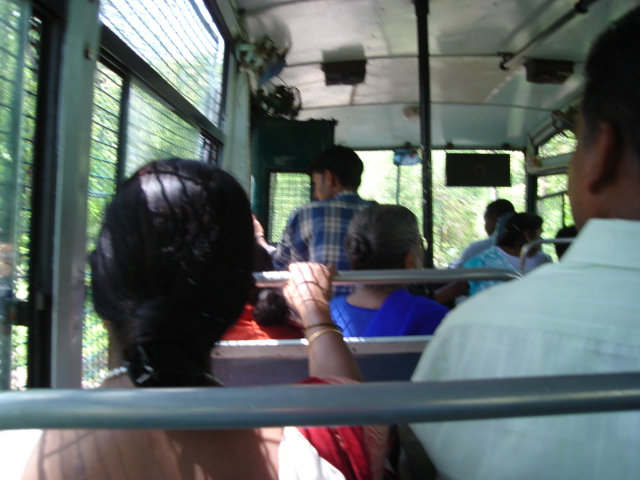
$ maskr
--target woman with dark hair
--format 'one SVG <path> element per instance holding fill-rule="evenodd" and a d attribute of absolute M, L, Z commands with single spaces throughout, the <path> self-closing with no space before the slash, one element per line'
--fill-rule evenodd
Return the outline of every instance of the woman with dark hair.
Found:
<path fill-rule="evenodd" d="M 381 336 L 426 335 L 432 334 L 449 309 L 427 298 L 413 295 L 399 285 L 365 285 L 350 295 L 336 297 L 331 302 L 331 312 L 335 322 L 343 328 L 343 333 L 348 336 Z M 422 269 L 423 256 L 422 241 L 415 215 L 405 207 L 394 205 L 374 205 L 356 213 L 350 223 L 345 240 L 345 248 L 353 270 L 408 269 Z"/>
<path fill-rule="evenodd" d="M 497 244 L 491 247 L 464 263 L 463 268 L 488 268 L 518 271 L 520 263 L 520 254 L 523 246 L 529 242 L 540 238 L 542 230 L 543 219 L 538 215 L 531 213 L 517 213 L 506 219 L 503 231 L 497 240 Z M 457 297 L 466 293 L 470 296 L 502 282 L 498 280 L 485 280 L 483 281 L 456 282 L 446 285 L 435 292 L 435 297 L 438 302 L 447 303 Z M 540 251 L 540 246 L 530 250 L 525 261 L 525 271 L 529 271 L 545 263 L 552 262 L 551 258 Z"/>
<path fill-rule="evenodd" d="M 199 162 L 173 159 L 151 162 L 126 181 L 108 208 L 96 250 L 91 256 L 93 297 L 97 313 L 104 319 L 112 342 L 110 362 L 113 368 L 100 388 L 169 387 L 220 387 L 212 374 L 210 350 L 242 311 L 252 279 L 254 235 L 248 199 L 241 187 L 229 174 Z M 357 478 L 380 478 L 384 456 L 385 428 L 376 427 L 303 428 L 289 427 L 245 430 L 174 431 L 152 430 L 46 430 L 33 452 L 23 478 L 55 480 L 92 479 L 210 479 L 345 478 L 341 471 L 363 474 Z M 319 264 L 292 264 L 292 279 L 283 290 L 301 316 L 308 340 L 310 383 L 345 383 L 362 381 L 358 366 L 328 314 L 328 296 L 331 289 L 329 270 Z M 334 447 L 341 441 L 340 451 Z"/>

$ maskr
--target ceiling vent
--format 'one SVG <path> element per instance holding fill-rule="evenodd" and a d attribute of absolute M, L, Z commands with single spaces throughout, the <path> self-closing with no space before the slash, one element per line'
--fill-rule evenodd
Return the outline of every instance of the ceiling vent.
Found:
<path fill-rule="evenodd" d="M 325 82 L 327 86 L 334 85 L 356 85 L 364 82 L 366 71 L 366 60 L 355 60 L 351 61 L 329 62 L 322 63 L 322 69 L 325 74 Z"/>
<path fill-rule="evenodd" d="M 573 62 L 569 61 L 548 60 L 536 59 L 529 59 L 525 62 L 526 74 L 526 78 L 528 82 L 542 84 L 563 84 L 573 73 Z"/>

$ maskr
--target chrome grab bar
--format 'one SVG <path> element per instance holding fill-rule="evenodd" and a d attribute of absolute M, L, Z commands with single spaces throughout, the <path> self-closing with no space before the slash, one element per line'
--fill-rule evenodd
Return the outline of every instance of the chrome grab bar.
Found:
<path fill-rule="evenodd" d="M 523 275 L 525 273 L 524 269 L 527 257 L 531 249 L 538 245 L 551 243 L 556 244 L 568 244 L 572 243 L 575 238 L 573 237 L 560 237 L 562 238 L 548 239 L 537 239 L 527 243 L 523 246 L 520 255 L 519 272 Z"/>
<path fill-rule="evenodd" d="M 520 273 L 504 269 L 462 269 L 429 269 L 411 270 L 407 269 L 391 270 L 372 270 L 340 271 L 333 277 L 333 285 L 340 285 L 367 284 L 373 285 L 394 284 L 435 283 L 446 283 L 457 280 L 473 281 L 490 280 L 499 280 L 506 281 L 523 277 Z M 262 288 L 282 287 L 288 280 L 290 276 L 289 271 L 274 271 L 253 273 L 257 286 Z"/>
<path fill-rule="evenodd" d="M 430 422 L 636 410 L 640 409 L 640 373 L 627 373 L 471 380 L 416 383 L 406 382 L 391 382 L 348 385 L 314 385 L 224 388 L 126 389 L 68 390 L 35 389 L 22 392 L 0 392 L 0 429 L 49 428 L 148 429 L 205 429 L 297 425 L 385 424 Z"/>

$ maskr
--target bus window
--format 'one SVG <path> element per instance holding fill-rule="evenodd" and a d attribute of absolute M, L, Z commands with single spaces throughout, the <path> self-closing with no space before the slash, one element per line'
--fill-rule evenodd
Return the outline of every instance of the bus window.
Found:
<path fill-rule="evenodd" d="M 28 9 L 19 2 L 1 2 L 0 9 L 2 13 L 0 23 L 0 39 L 3 73 L 0 77 L 0 305 L 0 323 L 2 330 L 0 337 L 0 389 L 23 389 L 26 385 L 27 343 L 28 332 L 26 326 L 10 324 L 18 321 L 15 315 L 17 302 L 26 302 L 28 298 L 29 266 L 29 250 L 31 226 L 34 142 L 36 125 L 36 106 L 40 53 L 41 23 L 39 19 L 28 14 Z"/>
<path fill-rule="evenodd" d="M 98 63 L 94 86 L 94 102 L 87 213 L 87 252 L 94 250 L 105 208 L 115 193 L 119 175 L 118 158 L 120 143 L 120 121 L 122 112 L 123 78 L 104 64 Z M 85 277 L 87 289 L 87 296 L 85 300 L 85 315 L 83 329 L 83 387 L 93 387 L 98 385 L 102 375 L 108 368 L 108 338 L 102 323 L 93 309 L 91 294 L 89 265 L 87 261 Z"/>
<path fill-rule="evenodd" d="M 544 219 L 544 235 L 548 238 L 554 238 L 556 234 L 562 227 L 572 225 L 573 219 L 567 191 L 568 181 L 566 170 L 571 153 L 575 150 L 576 142 L 575 135 L 568 129 L 557 133 L 546 142 L 539 147 L 539 156 L 546 160 L 555 157 L 562 158 L 561 166 L 537 177 L 536 210 Z M 545 250 L 553 259 L 557 260 L 555 249 L 548 246 Z"/>
<path fill-rule="evenodd" d="M 311 189 L 309 176 L 305 173 L 273 172 L 270 174 L 269 187 L 269 242 L 276 243 L 280 241 L 288 219 L 290 214 L 297 208 L 308 202 L 311 197 Z"/>
<path fill-rule="evenodd" d="M 157 72 L 173 86 L 215 125 L 220 126 L 221 116 L 223 68 L 225 42 L 202 1 L 192 2 L 185 0 L 174 2 L 163 0 L 151 2 L 134 2 L 122 0 L 108 0 L 101 3 L 101 19 Z"/>
<path fill-rule="evenodd" d="M 434 229 L 434 262 L 437 268 L 447 268 L 451 261 L 459 257 L 466 246 L 472 242 L 486 238 L 483 216 L 487 205 L 498 198 L 506 199 L 512 202 L 517 212 L 525 212 L 525 183 L 524 158 L 522 152 L 489 152 L 493 153 L 510 153 L 511 187 L 447 187 L 445 176 L 445 151 L 439 150 L 433 152 L 433 191 L 434 213 L 433 217 Z M 476 151 L 472 153 L 482 153 L 482 151 Z"/>

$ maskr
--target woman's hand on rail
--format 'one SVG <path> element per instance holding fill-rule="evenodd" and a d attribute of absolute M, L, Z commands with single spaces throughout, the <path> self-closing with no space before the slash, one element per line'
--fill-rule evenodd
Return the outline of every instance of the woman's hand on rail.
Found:
<path fill-rule="evenodd" d="M 329 316 L 329 320 L 325 319 L 323 321 L 330 321 L 329 301 L 331 294 L 331 279 L 334 272 L 322 264 L 316 263 L 305 263 L 294 263 L 289 266 L 291 276 L 284 288 L 283 292 L 285 297 L 289 302 L 298 312 L 305 327 L 320 321 L 316 322 L 317 317 Z"/>
<path fill-rule="evenodd" d="M 329 268 L 317 263 L 294 263 L 289 266 L 291 277 L 284 288 L 284 295 L 292 306 L 298 311 L 305 329 L 305 333 L 308 341 L 309 369 L 310 376 L 323 378 L 332 377 L 339 377 L 348 378 L 358 381 L 362 381 L 362 376 L 358 366 L 339 329 L 334 323 L 330 315 L 329 301 L 331 294 L 331 277 L 335 271 L 335 267 Z"/>

